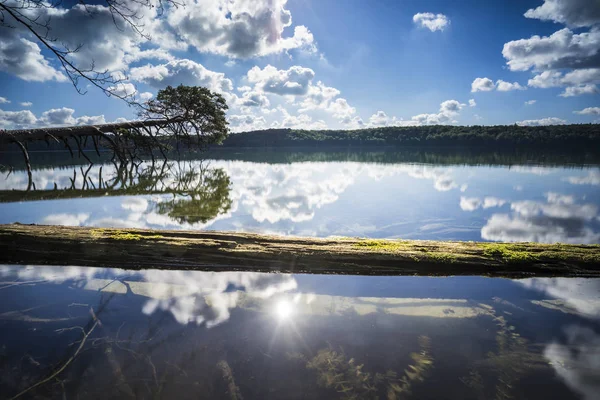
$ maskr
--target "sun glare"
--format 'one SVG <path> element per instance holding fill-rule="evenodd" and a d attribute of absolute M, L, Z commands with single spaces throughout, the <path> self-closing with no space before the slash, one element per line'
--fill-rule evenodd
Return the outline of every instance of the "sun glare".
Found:
<path fill-rule="evenodd" d="M 288 319 L 293 313 L 293 306 L 289 301 L 285 300 L 280 300 L 276 305 L 275 309 L 275 313 L 279 319 Z"/>

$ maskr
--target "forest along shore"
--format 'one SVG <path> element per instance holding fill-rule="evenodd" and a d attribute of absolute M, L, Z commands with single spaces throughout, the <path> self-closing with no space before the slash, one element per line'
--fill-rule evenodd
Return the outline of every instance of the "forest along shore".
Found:
<path fill-rule="evenodd" d="M 460 242 L 364 239 L 356 238 L 329 238 L 325 239 L 208 231 L 180 231 L 75 227 L 12 224 L 0 226 L 0 264 L 68 265 L 93 266 L 133 269 L 148 269 L 239 270 L 265 272 L 354 274 L 359 275 L 481 275 L 498 277 L 519 278 L 535 276 L 600 277 L 600 245 Z"/>

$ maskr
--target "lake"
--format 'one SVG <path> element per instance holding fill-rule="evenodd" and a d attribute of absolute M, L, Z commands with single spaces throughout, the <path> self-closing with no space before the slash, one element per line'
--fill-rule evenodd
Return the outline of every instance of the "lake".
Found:
<path fill-rule="evenodd" d="M 477 277 L 371 277 L 155 270 L 133 271 L 103 268 L 0 265 L 0 397 L 9 398 L 23 392 L 23 398 L 68 398 L 263 399 L 335 398 L 344 399 L 597 399 L 600 392 L 600 279 L 535 278 L 519 280 Z"/>
<path fill-rule="evenodd" d="M 181 161 L 147 161 L 137 166 L 121 166 L 104 159 L 90 166 L 81 158 L 71 159 L 67 153 L 32 153 L 33 169 L 31 191 L 27 192 L 28 176 L 21 163 L 11 172 L 5 167 L 0 178 L 0 223 L 53 224 L 80 226 L 168 229 L 206 229 L 323 237 L 332 236 L 450 240 L 559 242 L 591 244 L 600 242 L 600 168 L 598 163 L 580 157 L 554 158 L 544 154 L 509 157 L 492 153 L 486 155 L 454 153 L 359 152 L 304 152 L 244 150 L 234 151 L 219 150 L 206 152 L 202 159 L 193 156 Z"/>

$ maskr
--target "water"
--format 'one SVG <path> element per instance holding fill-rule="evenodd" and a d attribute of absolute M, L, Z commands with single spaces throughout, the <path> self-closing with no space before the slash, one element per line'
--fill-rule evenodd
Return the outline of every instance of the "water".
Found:
<path fill-rule="evenodd" d="M 600 243 L 600 168 L 596 165 L 549 161 L 543 154 L 533 165 L 524 157 L 513 159 L 495 155 L 491 157 L 428 154 L 413 158 L 392 152 L 339 154 L 335 153 L 264 153 L 247 150 L 236 153 L 218 153 L 218 159 L 198 160 L 152 164 L 148 162 L 133 171 L 129 165 L 122 168 L 105 161 L 91 166 L 77 165 L 65 154 L 59 162 L 49 163 L 46 156 L 32 153 L 32 159 L 41 159 L 46 166 L 36 167 L 33 175 L 36 191 L 22 192 L 28 187 L 27 174 L 22 170 L 13 171 L 7 178 L 7 170 L 0 179 L 0 223 L 25 223 L 169 229 L 209 229 L 326 237 L 331 235 L 411 239 L 515 241 L 582 243 Z"/>
<path fill-rule="evenodd" d="M 600 388 L 600 280 L 555 278 L 512 280 L 475 277 L 434 278 L 424 277 L 369 277 L 271 274 L 243 272 L 139 271 L 82 267 L 0 266 L 0 397 L 9 398 L 42 381 L 22 398 L 99 398 L 234 399 L 357 398 L 442 399 L 598 399 Z"/>

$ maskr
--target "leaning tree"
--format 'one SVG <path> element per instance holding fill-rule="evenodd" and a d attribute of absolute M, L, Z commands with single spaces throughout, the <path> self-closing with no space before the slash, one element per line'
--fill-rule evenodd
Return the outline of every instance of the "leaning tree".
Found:
<path fill-rule="evenodd" d="M 228 107 L 223 96 L 204 87 L 191 87 L 181 85 L 175 88 L 170 86 L 159 91 L 155 99 L 136 105 L 139 120 L 108 124 L 26 129 L 18 130 L 0 131 L 0 149 L 12 143 L 19 147 L 23 155 L 31 183 L 31 165 L 27 148 L 28 143 L 44 141 L 49 145 L 53 142 L 63 144 L 73 156 L 75 152 L 93 163 L 85 153 L 83 149 L 90 148 L 89 141 L 99 156 L 101 147 L 112 151 L 112 159 L 118 159 L 121 163 L 134 162 L 145 156 L 153 159 L 158 155 L 166 159 L 168 152 L 174 149 L 201 149 L 210 144 L 220 144 L 228 135 L 229 131 L 225 113 Z"/>

